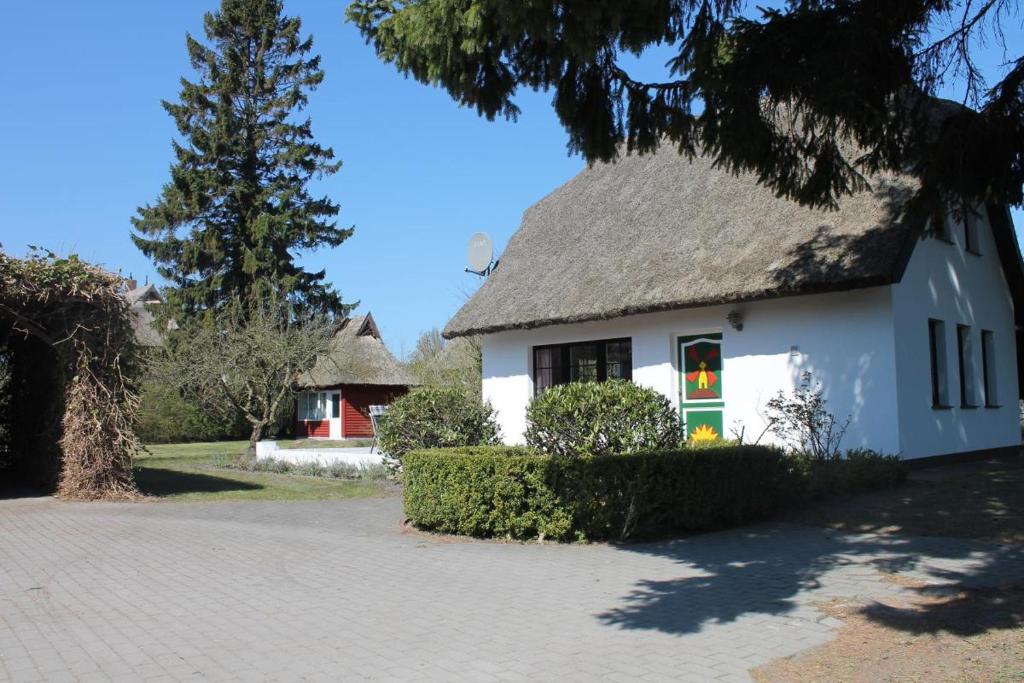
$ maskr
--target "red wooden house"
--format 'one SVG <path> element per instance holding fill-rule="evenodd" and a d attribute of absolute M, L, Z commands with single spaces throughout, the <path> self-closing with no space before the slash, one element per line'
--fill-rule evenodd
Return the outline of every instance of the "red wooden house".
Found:
<path fill-rule="evenodd" d="M 368 438 L 374 436 L 369 411 L 371 405 L 386 405 L 407 392 L 415 382 L 382 342 L 379 330 L 370 313 L 365 316 L 352 318 L 346 321 L 333 339 L 329 352 L 318 359 L 312 370 L 300 379 L 294 414 L 296 436 L 337 439 L 346 438 Z"/>

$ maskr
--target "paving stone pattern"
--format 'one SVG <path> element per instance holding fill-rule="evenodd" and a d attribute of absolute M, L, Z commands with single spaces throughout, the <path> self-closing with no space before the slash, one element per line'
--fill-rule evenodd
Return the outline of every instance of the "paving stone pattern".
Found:
<path fill-rule="evenodd" d="M 445 539 L 402 530 L 400 499 L 392 497 L 353 501 L 285 503 L 138 504 L 65 503 L 43 498 L 0 501 L 0 680 L 39 681 L 545 680 L 666 681 L 748 680 L 751 667 L 829 641 L 839 624 L 813 606 L 827 598 L 893 595 L 908 590 L 882 578 L 887 571 L 946 584 L 995 585 L 1024 576 L 1022 549 L 935 538 L 903 538 L 840 534 L 809 526 L 768 524 L 656 544 L 588 545 L 522 544 Z"/>

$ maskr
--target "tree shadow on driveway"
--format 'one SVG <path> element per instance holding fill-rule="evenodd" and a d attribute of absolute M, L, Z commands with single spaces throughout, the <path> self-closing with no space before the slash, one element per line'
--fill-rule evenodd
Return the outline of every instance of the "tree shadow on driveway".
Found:
<path fill-rule="evenodd" d="M 803 606 L 835 596 L 868 596 L 897 588 L 882 581 L 884 574 L 900 573 L 946 586 L 993 587 L 1012 582 L 1024 582 L 1024 546 L 996 545 L 958 539 L 845 534 L 801 525 L 781 524 L 704 535 L 667 543 L 622 545 L 621 550 L 665 557 L 681 566 L 680 577 L 663 580 L 642 580 L 614 607 L 597 616 L 602 623 L 620 628 L 654 630 L 674 634 L 698 633 L 707 625 L 726 624 L 748 615 L 783 616 Z M 895 629 L 903 622 L 890 613 L 868 613 L 869 618 L 887 618 Z M 1018 612 L 1009 619 L 1022 622 Z"/>
<path fill-rule="evenodd" d="M 675 634 L 696 633 L 707 625 L 732 622 L 746 615 L 784 615 L 810 603 L 834 597 L 869 597 L 897 589 L 894 584 L 880 581 L 888 575 L 908 579 L 901 590 L 954 595 L 967 588 L 962 600 L 941 600 L 905 609 L 870 605 L 862 611 L 868 618 L 902 631 L 918 633 L 923 629 L 949 630 L 966 608 L 965 600 L 989 605 L 992 612 L 983 618 L 961 619 L 953 632 L 964 636 L 1024 623 L 1024 611 L 1018 602 L 1004 600 L 998 588 L 1024 583 L 1024 551 L 1021 509 L 1024 460 L 1019 455 L 966 465 L 955 465 L 915 471 L 908 485 L 862 495 L 845 497 L 800 509 L 785 516 L 785 522 L 758 525 L 661 543 L 619 545 L 621 551 L 668 558 L 680 567 L 679 576 L 664 580 L 641 580 L 618 604 L 597 616 L 602 623 L 628 629 L 651 629 Z"/>
<path fill-rule="evenodd" d="M 909 608 L 896 607 L 880 603 L 870 604 L 859 610 L 866 618 L 884 626 L 914 635 L 948 633 L 963 637 L 975 636 L 994 630 L 1018 629 L 1024 624 L 1024 584 L 994 588 L 966 589 L 948 597 L 939 597 Z M 927 588 L 917 589 L 926 594 L 933 592 Z"/>

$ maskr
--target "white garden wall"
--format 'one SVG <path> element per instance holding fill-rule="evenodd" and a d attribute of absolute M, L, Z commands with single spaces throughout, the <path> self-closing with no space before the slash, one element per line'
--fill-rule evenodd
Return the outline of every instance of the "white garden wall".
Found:
<path fill-rule="evenodd" d="M 802 372 L 809 369 L 823 384 L 833 413 L 852 417 L 844 447 L 865 446 L 888 452 L 899 451 L 895 357 L 889 287 L 881 287 L 845 293 L 796 297 L 734 306 L 721 306 L 625 317 L 616 319 L 486 335 L 483 342 L 483 393 L 497 411 L 505 442 L 522 443 L 527 405 L 533 394 L 531 348 L 537 345 L 622 337 L 632 338 L 633 381 L 661 392 L 679 406 L 679 378 L 676 339 L 683 334 L 723 332 L 725 431 L 743 428 L 749 441 L 764 430 L 763 406 L 779 390 L 790 391 L 798 382 Z M 735 308 L 743 312 L 744 330 L 736 331 L 726 322 L 726 315 Z"/>
<path fill-rule="evenodd" d="M 901 449 L 909 457 L 920 457 L 1020 444 L 1014 315 L 1012 298 L 1001 267 L 994 238 L 986 217 L 978 223 L 979 254 L 970 253 L 964 247 L 964 227 L 950 222 L 952 244 L 932 237 L 922 239 L 917 245 L 900 283 L 892 287 L 893 309 L 896 333 Z M 960 402 L 956 328 L 958 324 L 970 325 L 973 344 L 974 394 L 983 398 L 980 350 L 980 329 L 994 332 L 997 408 L 984 407 L 962 408 Z M 929 318 L 945 321 L 946 359 L 950 409 L 936 409 L 932 407 L 928 323 Z"/>
<path fill-rule="evenodd" d="M 257 459 L 271 458 L 300 465 L 314 462 L 324 466 L 328 466 L 341 463 L 358 466 L 368 466 L 383 464 L 383 455 L 380 450 L 363 447 L 343 448 L 280 449 L 275 441 L 261 441 L 257 443 L 256 454 Z"/>

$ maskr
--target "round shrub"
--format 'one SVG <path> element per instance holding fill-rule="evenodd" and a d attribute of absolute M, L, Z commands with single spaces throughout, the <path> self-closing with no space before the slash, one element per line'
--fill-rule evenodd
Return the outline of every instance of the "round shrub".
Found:
<path fill-rule="evenodd" d="M 425 388 L 413 392 L 395 401 L 381 419 L 378 431 L 379 443 L 389 469 L 398 470 L 400 457 L 410 450 L 437 448 L 491 445 L 499 443 L 499 429 L 490 405 L 468 395 L 459 388 Z"/>
<path fill-rule="evenodd" d="M 526 437 L 527 444 L 554 456 L 572 456 L 634 453 L 639 451 L 672 449 L 679 446 L 682 432 L 677 412 L 669 400 L 658 392 L 624 380 L 612 380 L 604 382 L 575 382 L 550 388 L 535 398 L 528 407 Z"/>

